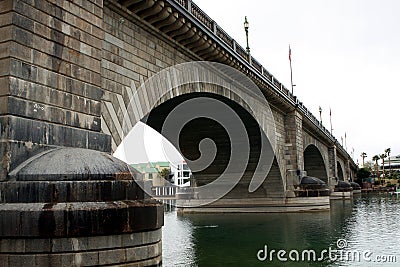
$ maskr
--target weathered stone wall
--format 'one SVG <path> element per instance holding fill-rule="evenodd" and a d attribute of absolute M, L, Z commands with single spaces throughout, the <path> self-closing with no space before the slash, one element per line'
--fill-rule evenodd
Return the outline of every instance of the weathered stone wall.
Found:
<path fill-rule="evenodd" d="M 303 170 L 303 137 L 302 135 L 303 131 L 302 122 L 302 118 L 301 114 L 297 111 L 293 111 L 292 113 L 286 114 L 285 119 L 285 130 L 286 142 L 285 146 L 286 151 L 285 155 L 287 170 Z"/>
<path fill-rule="evenodd" d="M 112 173 L 116 160 L 107 154 L 112 166 L 100 166 L 103 176 L 101 180 L 92 169 L 96 164 L 92 155 L 97 155 L 101 159 L 107 157 L 92 150 L 111 152 L 111 137 L 101 131 L 102 101 L 105 95 L 102 82 L 102 55 L 104 35 L 103 24 L 103 1 L 24 0 L 20 1 L 2 0 L 0 4 L 0 127 L 1 131 L 0 156 L 0 190 L 5 194 L 0 194 L 0 266 L 49 266 L 116 265 L 128 263 L 132 266 L 155 266 L 161 264 L 161 227 L 163 223 L 162 205 L 146 199 L 138 185 L 133 192 L 124 191 L 124 187 L 116 186 L 121 184 L 121 173 Z M 42 162 L 39 173 L 35 167 L 22 176 L 15 176 L 23 167 L 32 166 L 32 162 L 59 150 L 66 151 L 62 147 L 72 147 L 92 149 L 73 153 L 55 161 Z M 89 187 L 96 190 L 91 196 L 101 196 L 101 199 L 90 200 L 86 199 Z M 128 184 L 135 182 L 127 170 L 124 177 Z M 118 207 L 115 202 L 106 202 L 115 197 L 122 197 Z M 121 227 L 109 227 L 108 221 L 119 222 Z M 90 155 L 76 163 L 73 159 L 86 154 Z M 62 172 L 57 171 L 59 166 L 71 166 Z M 78 163 L 86 162 L 82 167 Z M 81 179 L 91 181 L 75 181 Z M 157 221 L 155 225 L 150 220 Z"/>
<path fill-rule="evenodd" d="M 333 178 L 337 177 L 337 166 L 336 161 L 337 155 L 336 146 L 331 146 L 333 147 L 328 148 L 329 162 L 329 175 L 332 179 Z"/>
<path fill-rule="evenodd" d="M 285 114 L 276 109 L 277 108 L 272 107 L 272 112 L 274 117 L 276 132 L 276 152 L 275 150 L 276 157 L 284 185 L 286 189 L 287 161 L 287 155 L 285 158 L 285 153 L 287 153 L 288 145 L 287 147 L 286 139 L 285 124 L 284 126 L 285 118 Z"/>
<path fill-rule="evenodd" d="M 132 96 L 140 85 L 146 80 L 154 74 L 163 69 L 177 64 L 198 59 L 192 54 L 166 36 L 161 32 L 153 28 L 128 11 L 118 6 L 112 2 L 106 1 L 104 8 L 104 39 L 102 43 L 101 66 L 101 83 L 104 90 L 103 103 L 101 111 L 102 121 L 102 131 L 112 136 L 112 150 L 114 151 L 124 137 L 121 133 L 124 122 L 133 127 L 135 123 L 142 118 L 131 118 L 129 122 L 124 121 L 124 115 Z M 148 88 L 148 90 L 160 91 L 166 88 Z"/>
<path fill-rule="evenodd" d="M 100 133 L 100 120 L 102 91 L 101 86 L 101 48 L 103 36 L 102 23 L 102 1 L 84 1 L 80 2 L 60 1 L 22 1 L 2 0 L 0 4 L 0 102 L 0 121 L 2 142 L 0 148 L 2 154 L 0 179 L 5 179 L 6 173 L 31 156 L 52 146 L 70 146 L 110 151 L 110 137 Z"/>

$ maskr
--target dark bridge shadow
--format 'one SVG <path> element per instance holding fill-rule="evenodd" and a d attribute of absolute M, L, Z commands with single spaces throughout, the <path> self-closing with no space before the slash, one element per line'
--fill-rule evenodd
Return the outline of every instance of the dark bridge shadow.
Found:
<path fill-rule="evenodd" d="M 322 180 L 326 183 L 328 184 L 328 178 L 324 160 L 321 153 L 318 148 L 314 145 L 310 144 L 312 145 L 307 146 L 307 147 L 304 152 L 304 170 L 307 171 L 307 175 L 310 176 L 316 177 Z"/>
<path fill-rule="evenodd" d="M 208 184 L 218 178 L 227 168 L 230 163 L 232 175 L 243 172 L 240 181 L 225 198 L 268 197 L 282 197 L 284 193 L 282 178 L 276 158 L 273 161 L 270 173 L 265 165 L 265 175 L 269 174 L 263 183 L 256 191 L 250 193 L 248 189 L 251 180 L 258 164 L 261 150 L 262 138 L 265 138 L 266 149 L 272 151 L 272 147 L 263 131 L 254 118 L 246 109 L 234 101 L 220 95 L 209 93 L 188 93 L 171 99 L 161 104 L 152 110 L 142 121 L 157 131 L 170 141 L 187 161 L 190 168 L 193 172 L 196 187 Z M 218 100 L 235 112 L 229 114 L 218 109 L 215 110 L 216 116 L 223 119 L 225 125 L 210 117 L 194 116 L 193 120 L 188 121 L 182 126 L 177 123 L 176 127 L 182 127 L 177 136 L 176 132 L 172 131 L 165 131 L 165 122 L 176 107 L 191 99 L 201 99 L 202 103 L 200 105 L 202 109 L 207 109 L 212 108 L 207 101 Z M 227 126 L 235 123 L 242 123 L 245 128 L 244 136 L 240 144 L 232 140 L 232 133 L 228 133 Z M 244 163 L 244 170 L 240 169 L 243 164 L 243 158 L 233 154 L 234 146 L 241 146 L 245 147 L 247 141 L 249 148 L 249 156 Z M 206 168 L 202 168 L 203 159 L 199 162 L 195 161 L 204 155 L 209 155 L 211 161 Z M 173 120 L 179 121 L 187 114 L 175 113 Z M 206 145 L 202 144 L 203 140 L 213 141 Z M 197 112 L 189 109 L 188 112 L 193 112 Z M 240 118 L 239 122 L 236 118 Z"/>

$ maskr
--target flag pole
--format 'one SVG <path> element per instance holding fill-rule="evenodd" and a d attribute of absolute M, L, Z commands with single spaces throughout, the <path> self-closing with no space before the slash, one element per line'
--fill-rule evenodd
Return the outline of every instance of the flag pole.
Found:
<path fill-rule="evenodd" d="M 293 87 L 294 87 L 293 82 L 292 69 L 291 54 L 291 48 L 289 43 L 289 54 L 290 68 L 291 84 L 291 92 L 293 96 L 294 92 Z"/>

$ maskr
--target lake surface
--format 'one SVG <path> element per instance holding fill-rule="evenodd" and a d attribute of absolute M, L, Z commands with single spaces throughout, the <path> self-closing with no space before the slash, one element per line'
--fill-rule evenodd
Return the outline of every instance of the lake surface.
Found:
<path fill-rule="evenodd" d="M 400 198 L 386 194 L 371 194 L 356 197 L 352 200 L 340 200 L 332 202 L 330 211 L 305 213 L 253 214 L 198 214 L 178 215 L 173 208 L 165 212 L 165 224 L 163 228 L 163 266 L 400 266 Z M 277 252 L 282 249 L 279 259 Z"/>

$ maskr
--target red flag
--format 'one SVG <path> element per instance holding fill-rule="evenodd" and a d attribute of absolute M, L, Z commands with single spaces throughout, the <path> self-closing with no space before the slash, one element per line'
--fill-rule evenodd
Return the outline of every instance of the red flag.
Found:
<path fill-rule="evenodd" d="M 289 59 L 291 62 L 291 49 L 289 44 Z"/>

